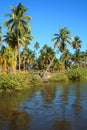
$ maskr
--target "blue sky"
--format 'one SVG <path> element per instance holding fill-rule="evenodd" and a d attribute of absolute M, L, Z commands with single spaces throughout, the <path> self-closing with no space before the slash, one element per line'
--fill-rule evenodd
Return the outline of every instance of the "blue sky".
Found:
<path fill-rule="evenodd" d="M 81 38 L 82 42 L 82 49 L 80 50 L 84 51 L 87 50 L 87 0 L 2 0 L 0 3 L 0 24 L 1 24 L 8 18 L 4 17 L 4 14 L 9 13 L 10 13 L 10 5 L 14 6 L 18 5 L 19 2 L 21 2 L 24 6 L 28 8 L 28 12 L 26 13 L 31 16 L 32 16 L 32 19 L 30 23 L 32 27 L 31 32 L 34 37 L 34 41 L 30 43 L 34 45 L 35 42 L 38 41 L 41 47 L 45 44 L 47 44 L 53 47 L 54 42 L 51 42 L 52 36 L 54 33 L 58 33 L 60 28 L 63 27 L 67 27 L 70 31 L 72 36 L 78 36 Z M 2 32 L 5 33 L 5 30 Z"/>

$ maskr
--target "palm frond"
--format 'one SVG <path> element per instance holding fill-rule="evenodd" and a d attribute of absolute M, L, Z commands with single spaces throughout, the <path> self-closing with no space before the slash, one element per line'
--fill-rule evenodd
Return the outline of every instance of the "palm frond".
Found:
<path fill-rule="evenodd" d="M 73 36 L 69 36 L 69 40 L 70 38 L 73 42 L 75 40 Z"/>
<path fill-rule="evenodd" d="M 11 23 L 12 25 L 13 19 L 11 19 L 4 22 L 4 27 L 6 27 L 10 26 Z"/>

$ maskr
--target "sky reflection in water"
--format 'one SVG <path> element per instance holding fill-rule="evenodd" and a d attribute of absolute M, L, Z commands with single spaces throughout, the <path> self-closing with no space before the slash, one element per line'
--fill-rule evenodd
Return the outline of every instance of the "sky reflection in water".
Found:
<path fill-rule="evenodd" d="M 56 83 L 58 84 L 50 83 L 45 83 L 43 84 L 41 89 L 36 89 L 31 92 L 28 92 L 23 95 L 24 94 L 11 98 L 5 99 L 0 101 L 0 130 L 87 130 L 87 104 L 87 83 L 79 83 L 75 82 L 77 83 L 62 84 Z"/>

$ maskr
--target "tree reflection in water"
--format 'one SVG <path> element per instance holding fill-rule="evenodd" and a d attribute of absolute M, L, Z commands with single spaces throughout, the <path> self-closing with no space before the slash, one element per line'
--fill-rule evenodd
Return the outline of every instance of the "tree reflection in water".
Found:
<path fill-rule="evenodd" d="M 74 130 L 73 127 L 72 122 L 71 121 L 61 120 L 62 121 L 56 120 L 53 127 L 53 130 Z"/>
<path fill-rule="evenodd" d="M 14 111 L 12 115 L 11 120 L 9 122 L 9 130 L 29 130 L 29 124 L 32 120 L 32 117 L 28 114 L 24 112 L 22 112 Z"/>
<path fill-rule="evenodd" d="M 42 94 L 46 102 L 51 103 L 54 99 L 56 95 L 55 92 L 56 94 L 56 88 L 54 84 L 52 82 L 52 84 L 48 82 L 46 84 L 44 81 L 43 87 Z"/>
<path fill-rule="evenodd" d="M 86 106 L 87 100 L 87 83 L 85 84 L 77 83 L 73 82 L 75 83 L 69 83 L 65 84 L 61 83 L 44 83 L 41 87 L 40 89 L 34 88 L 32 89 L 33 93 L 27 95 L 27 93 L 25 93 L 25 96 L 19 95 L 19 98 L 16 97 L 12 99 L 13 98 L 10 99 L 0 100 L 0 130 L 84 130 L 82 129 L 87 130 L 87 105 Z"/>

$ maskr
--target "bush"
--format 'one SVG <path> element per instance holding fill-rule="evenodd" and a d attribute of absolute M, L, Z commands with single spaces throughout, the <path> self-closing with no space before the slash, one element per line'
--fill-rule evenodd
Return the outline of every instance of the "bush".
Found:
<path fill-rule="evenodd" d="M 12 92 L 22 90 L 26 88 L 28 88 L 29 85 L 28 84 L 26 81 L 28 80 L 28 76 L 27 75 L 15 74 L 0 74 L 0 88 L 1 92 L 10 92 L 8 93 Z"/>
<path fill-rule="evenodd" d="M 77 68 L 70 70 L 67 74 L 68 78 L 71 80 L 87 80 L 87 69 L 81 68 Z"/>
<path fill-rule="evenodd" d="M 53 75 L 52 73 L 52 77 L 48 80 L 58 82 L 64 81 L 62 82 L 67 81 L 68 81 L 68 80 L 67 76 L 63 73 L 54 73 Z"/>
<path fill-rule="evenodd" d="M 38 75 L 30 75 L 29 78 L 30 85 L 40 85 L 42 82 L 42 78 Z"/>
<path fill-rule="evenodd" d="M 27 89 L 36 85 L 40 85 L 42 82 L 42 80 L 40 76 L 36 75 L 32 76 L 34 75 L 24 74 L 16 73 L 18 74 L 0 74 L 0 93 L 8 93 L 15 92 Z"/>

